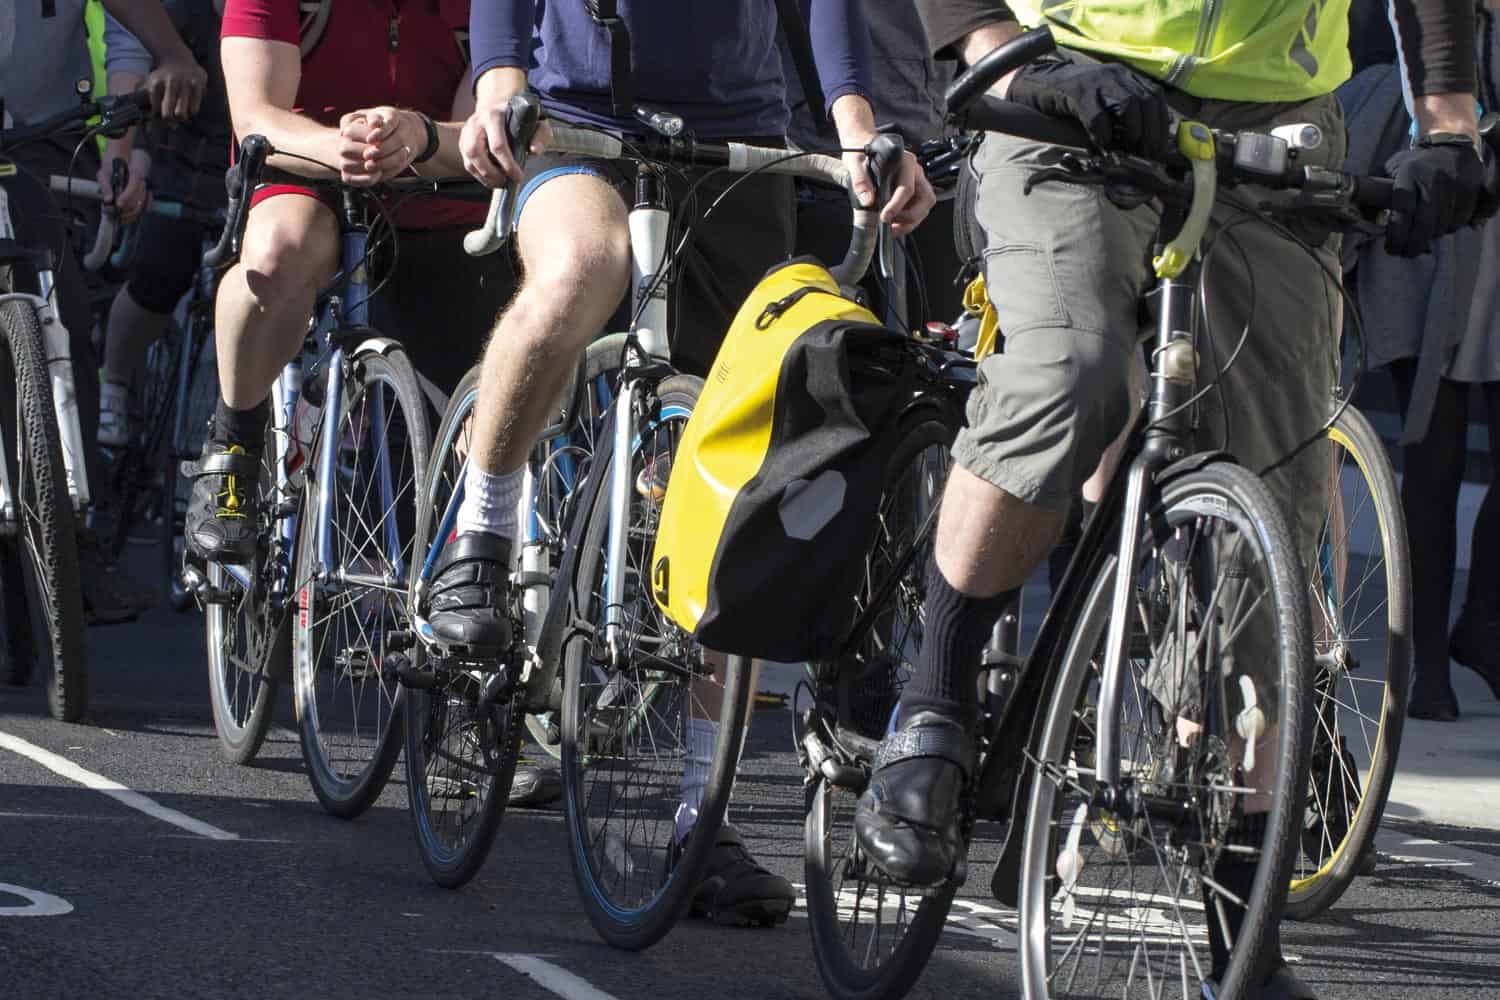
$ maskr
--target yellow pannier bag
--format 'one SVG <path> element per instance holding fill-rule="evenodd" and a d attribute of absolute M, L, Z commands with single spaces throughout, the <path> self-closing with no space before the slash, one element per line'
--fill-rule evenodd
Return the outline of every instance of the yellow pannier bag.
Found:
<path fill-rule="evenodd" d="M 711 650 L 781 660 L 816 659 L 829 654 L 853 621 L 855 593 L 874 534 L 887 456 L 901 411 L 912 399 L 915 371 L 906 338 L 881 326 L 871 312 L 845 295 L 823 264 L 802 257 L 768 272 L 739 309 L 705 383 L 674 459 L 652 558 L 652 593 L 664 613 Z"/>

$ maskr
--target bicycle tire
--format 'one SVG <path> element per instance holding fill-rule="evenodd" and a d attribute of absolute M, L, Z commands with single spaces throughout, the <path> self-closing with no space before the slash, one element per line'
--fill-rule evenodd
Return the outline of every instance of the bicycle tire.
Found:
<path fill-rule="evenodd" d="M 746 659 L 730 656 L 726 664 L 717 743 L 693 834 L 679 848 L 674 832 L 681 782 L 680 771 L 657 783 L 650 776 L 628 775 L 623 785 L 609 780 L 643 735 L 653 750 L 682 734 L 681 706 L 691 693 L 695 673 L 669 657 L 692 657 L 690 637 L 665 622 L 648 591 L 637 585 L 626 597 L 627 668 L 614 668 L 597 657 L 603 650 L 577 632 L 567 637 L 563 646 L 562 779 L 571 866 L 584 909 L 597 934 L 611 946 L 632 951 L 644 950 L 665 935 L 688 907 L 722 819 L 743 740 L 748 708 L 750 668 Z M 638 469 L 673 453 L 701 390 L 702 380 L 678 374 L 651 388 L 629 460 L 633 483 Z M 572 604 L 569 621 L 602 622 L 602 583 L 611 515 L 606 477 L 588 517 L 575 570 L 566 595 Z M 650 580 L 649 562 L 661 500 L 630 490 L 631 525 L 626 550 L 635 554 L 634 579 Z M 639 632 L 631 629 L 632 611 L 662 623 L 655 662 L 666 668 L 663 678 L 646 678 L 636 666 Z M 593 781 L 604 772 L 603 798 L 607 804 L 598 830 L 591 807 L 599 787 Z M 612 817 L 628 814 L 624 831 L 604 827 Z M 615 690 L 617 703 L 601 706 L 601 692 Z M 657 447 L 657 429 L 665 429 L 665 453 Z M 611 467 L 593 469 L 592 475 L 609 477 Z M 625 839 L 644 832 L 647 844 Z"/>
<path fill-rule="evenodd" d="M 194 316 L 189 323 L 185 362 L 188 366 L 185 395 L 178 396 L 181 385 L 174 387 L 171 430 L 162 450 L 164 466 L 161 529 L 161 549 L 166 598 L 173 611 L 184 612 L 196 606 L 192 595 L 181 584 L 184 553 L 183 526 L 187 499 L 192 484 L 180 475 L 180 462 L 195 460 L 200 454 L 204 438 L 217 401 L 217 367 L 213 335 L 206 318 Z"/>
<path fill-rule="evenodd" d="M 569 448 L 577 453 L 580 464 L 592 456 L 596 446 L 595 435 L 602 425 L 602 415 L 607 412 L 628 339 L 628 334 L 616 333 L 601 338 L 587 345 L 576 384 L 570 415 Z M 576 485 L 554 481 L 554 473 L 539 474 L 539 470 L 554 468 L 550 441 L 543 439 L 533 451 L 532 470 L 537 486 L 533 517 L 545 515 L 554 531 L 560 533 Z M 561 761 L 561 731 L 554 712 L 545 717 L 528 713 L 525 720 L 528 732 L 534 743 L 551 758 Z M 555 566 L 562 549 L 562 538 L 549 539 Z M 535 614 L 537 609 L 527 609 L 522 616 Z"/>
<path fill-rule="evenodd" d="M 410 362 L 400 349 L 374 351 L 354 357 L 347 380 L 339 432 L 332 446 L 337 448 L 331 513 L 337 565 L 326 567 L 327 581 L 317 579 L 318 474 L 320 450 L 331 444 L 320 440 L 309 456 L 294 577 L 298 585 L 298 610 L 294 620 L 293 675 L 300 744 L 315 794 L 325 811 L 347 820 L 362 814 L 379 797 L 394 767 L 403 742 L 401 685 L 382 674 L 390 632 L 411 628 L 405 567 L 415 557 L 410 535 L 415 522 L 416 484 L 425 482 L 430 441 L 425 400 Z M 387 470 L 395 494 L 391 508 L 370 510 L 368 504 L 379 488 L 363 481 L 360 471 L 378 480 L 382 473 L 368 436 L 369 422 L 384 409 Z M 378 572 L 394 579 L 394 591 L 345 582 L 351 567 L 368 576 Z M 393 561 L 382 529 L 387 524 L 406 532 L 406 543 Z M 373 747 L 360 746 L 362 713 L 373 708 Z M 339 736 L 348 736 L 348 759 L 339 760 Z M 357 618 L 353 629 L 349 628 L 349 612 Z M 331 669 L 333 685 L 323 684 Z"/>
<path fill-rule="evenodd" d="M 264 589 L 274 571 L 268 535 L 277 523 L 270 513 L 276 502 L 274 485 L 276 458 L 275 435 L 268 422 L 263 449 L 259 488 L 263 520 L 249 577 L 252 585 L 248 592 L 218 563 L 209 563 L 207 577 L 212 588 L 229 598 L 241 594 L 233 610 L 227 600 L 208 603 L 204 619 L 212 714 L 223 758 L 233 764 L 247 764 L 258 752 L 269 729 L 279 685 L 272 674 L 291 657 L 291 622 L 285 608 L 276 608 Z"/>
<path fill-rule="evenodd" d="M 459 888 L 473 878 L 486 859 L 503 818 L 520 750 L 523 722 L 519 696 L 492 706 L 483 715 L 474 711 L 477 701 L 472 675 L 461 670 L 443 674 L 431 690 L 407 689 L 403 708 L 408 805 L 423 865 L 434 882 L 446 888 Z M 476 366 L 465 375 L 455 390 L 431 448 L 426 481 L 418 502 L 411 581 L 413 596 L 425 555 L 430 551 L 440 512 L 444 510 L 461 473 L 467 420 L 477 404 L 481 368 Z M 411 653 L 417 666 L 425 653 L 420 641 Z M 440 760 L 448 767 L 435 772 L 429 764 Z M 412 606 L 420 616 L 426 612 L 412 597 Z M 455 740 L 466 756 L 455 753 L 450 746 Z M 458 802 L 450 816 L 448 803 Z"/>
<path fill-rule="evenodd" d="M 1311 602 L 1321 613 L 1313 614 L 1314 644 L 1319 660 L 1315 682 L 1314 739 L 1302 852 L 1289 889 L 1285 914 L 1295 920 L 1311 919 L 1336 903 L 1370 856 L 1397 766 L 1413 667 L 1410 555 L 1399 491 L 1385 446 L 1361 412 L 1347 406 L 1326 433 L 1338 459 L 1334 464 L 1340 503 L 1331 504 L 1318 550 L 1307 560 Z M 1380 605 L 1368 610 L 1361 604 L 1365 584 L 1384 569 L 1384 664 L 1375 663 L 1375 677 L 1357 652 L 1379 646 L 1378 632 L 1367 640 L 1347 629 L 1380 618 Z M 1379 720 L 1373 720 L 1362 711 L 1358 682 L 1381 686 Z M 1334 538 L 1333 517 L 1349 510 L 1346 468 L 1356 480 L 1352 492 L 1366 491 Z M 1359 584 L 1348 593 L 1348 564 L 1357 552 L 1364 564 Z M 1374 516 L 1374 539 L 1361 530 L 1361 515 L 1368 502 Z M 1342 565 L 1336 568 L 1332 549 L 1343 549 Z M 1328 606 L 1337 591 L 1344 591 L 1339 607 Z M 1349 545 L 1356 533 L 1367 539 L 1361 544 Z M 1365 761 L 1363 782 L 1359 781 L 1359 758 Z M 1343 736 L 1353 727 L 1363 739 Z"/>
<path fill-rule="evenodd" d="M 16 390 L 15 406 L 0 406 L 0 426 L 6 442 L 4 456 L 17 503 L 18 534 L 0 547 L 12 567 L 3 574 L 8 584 L 4 602 L 13 623 L 18 614 L 28 614 L 37 661 L 48 664 L 45 677 L 49 710 L 55 719 L 76 723 L 86 710 L 87 692 L 84 615 L 74 514 L 50 382 L 45 363 L 41 329 L 30 302 L 14 298 L 0 304 L 0 322 Z"/>
<path fill-rule="evenodd" d="M 1101 548 L 1095 556 L 1095 574 L 1052 689 L 1044 725 L 1032 746 L 1032 781 L 1023 852 L 1021 918 L 1023 988 L 1029 998 L 1072 996 L 1073 977 L 1055 987 L 1051 977 L 1088 966 L 1113 978 L 1079 985 L 1081 995 L 1118 994 L 1127 982 L 1182 983 L 1183 995 L 1197 999 L 1213 969 L 1186 920 L 1204 883 L 1187 867 L 1197 855 L 1216 865 L 1224 836 L 1242 803 L 1226 798 L 1248 781 L 1264 782 L 1271 800 L 1248 901 L 1213 890 L 1215 910 L 1245 903 L 1227 967 L 1212 994 L 1224 1000 L 1253 995 L 1246 982 L 1263 946 L 1267 929 L 1278 921 L 1296 847 L 1310 738 L 1310 640 L 1305 580 L 1282 509 L 1259 479 L 1240 467 L 1219 461 L 1165 482 L 1144 521 L 1139 565 L 1131 569 L 1139 597 L 1131 617 L 1144 625 L 1127 648 L 1127 686 L 1120 698 L 1121 766 L 1156 812 L 1124 818 L 1097 805 L 1090 764 L 1091 694 L 1111 613 L 1116 554 Z M 1160 693 L 1173 665 L 1203 654 L 1206 678 L 1221 676 L 1215 651 L 1226 636 L 1232 652 L 1262 600 L 1240 604 L 1256 576 L 1264 579 L 1274 621 L 1261 633 L 1271 645 L 1262 652 L 1275 659 L 1277 725 L 1263 744 L 1279 763 L 1271 778 L 1233 768 L 1234 742 L 1219 735 L 1233 705 L 1224 698 L 1228 682 L 1177 685 L 1177 702 Z M 1184 871 L 1156 880 L 1179 892 L 1186 884 L 1193 899 L 1162 902 L 1136 868 L 1134 857 L 1179 858 Z M 1225 620 L 1219 611 L 1191 612 L 1202 589 L 1187 580 L 1188 570 L 1203 565 L 1223 569 L 1214 579 L 1208 601 L 1236 601 L 1223 628 L 1202 627 Z M 1163 854 L 1156 827 L 1174 807 L 1178 828 L 1193 822 L 1200 835 Z M 1102 912 L 1105 896 L 1123 885 L 1125 930 Z M 1082 922 L 1083 938 L 1052 947 L 1054 930 Z M 1142 914 L 1177 915 L 1177 926 L 1152 932 Z M 1201 708 L 1197 736 L 1182 735 L 1194 696 Z M 1084 848 L 1082 833 L 1101 824 L 1113 832 Z M 1149 963 L 1154 947 L 1168 969 L 1138 968 L 1142 953 Z M 1200 772 L 1208 783 L 1193 793 L 1179 790 Z M 1124 736 L 1134 721 L 1142 739 L 1127 748 Z M 1176 677 L 1200 676 L 1192 663 Z M 1142 639 L 1150 647 L 1144 658 L 1137 654 Z M 1066 840 L 1058 833 L 1060 820 L 1069 827 Z M 1059 794 L 1067 784 L 1076 804 Z M 1110 879 L 1122 863 L 1130 872 Z"/>
<path fill-rule="evenodd" d="M 894 1000 L 905 995 L 920 977 L 939 939 L 958 887 L 949 882 L 931 892 L 887 887 L 879 877 L 862 878 L 861 853 L 853 829 L 854 805 L 863 787 L 840 788 L 815 768 L 809 768 L 805 799 L 804 853 L 807 913 L 817 967 L 829 994 L 837 1000 Z M 864 604 L 886 588 L 892 570 L 901 568 L 903 584 L 890 592 L 893 613 L 855 647 L 814 668 L 816 676 L 833 678 L 835 686 L 819 699 L 817 712 L 873 741 L 883 736 L 908 669 L 917 655 L 922 631 L 921 604 L 926 557 L 911 551 L 921 540 L 915 536 L 941 496 L 942 482 L 927 475 L 930 449 L 951 445 L 956 428 L 930 411 L 919 411 L 898 434 L 889 459 L 879 529 L 865 562 L 871 568 L 855 602 Z M 894 907 L 896 927 L 892 939 L 882 944 L 882 921 Z M 914 467 L 921 478 L 907 480 Z M 888 894 L 898 897 L 893 907 Z"/>
<path fill-rule="evenodd" d="M 139 420 L 133 420 L 127 444 L 116 450 L 112 462 L 107 463 L 108 506 L 112 506 L 108 531 L 103 540 L 111 560 L 118 560 L 128 545 L 133 527 L 150 516 L 154 502 L 165 513 L 169 481 L 163 476 L 159 492 L 153 478 L 162 472 L 159 453 L 168 446 L 175 405 L 174 395 L 177 366 L 180 362 L 179 331 L 170 325 L 163 336 L 150 346 L 139 376 L 131 390 L 131 400 L 140 408 Z"/>

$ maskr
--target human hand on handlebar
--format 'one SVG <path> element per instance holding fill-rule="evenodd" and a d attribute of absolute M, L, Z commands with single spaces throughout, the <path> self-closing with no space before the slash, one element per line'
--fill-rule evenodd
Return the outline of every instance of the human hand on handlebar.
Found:
<path fill-rule="evenodd" d="M 121 222 L 129 223 L 138 218 L 147 205 L 148 194 L 146 184 L 151 165 L 150 155 L 143 150 L 131 149 L 128 143 L 115 138 L 106 144 L 100 168 L 96 176 L 103 204 L 114 206 Z M 113 164 L 117 161 L 124 161 L 128 168 L 126 185 L 116 199 L 112 188 Z"/>
<path fill-rule="evenodd" d="M 912 151 L 904 151 L 895 178 L 895 182 L 880 208 L 881 221 L 889 224 L 896 235 L 905 235 L 917 227 L 926 217 L 936 202 L 935 192 Z M 862 150 L 843 153 L 843 160 L 852 180 L 854 193 L 861 206 L 870 207 L 875 203 L 876 187 L 871 175 L 868 158 Z"/>
<path fill-rule="evenodd" d="M 207 84 L 207 73 L 185 49 L 181 55 L 160 61 L 145 80 L 145 87 L 152 95 L 154 112 L 161 117 L 170 120 L 185 120 L 198 112 Z"/>
<path fill-rule="evenodd" d="M 480 100 L 461 130 L 460 150 L 465 167 L 469 174 L 490 187 L 497 188 L 522 180 L 522 170 L 511 150 L 507 126 L 510 94 L 499 100 Z M 529 147 L 529 153 L 538 154 L 545 150 L 552 138 L 551 127 L 544 119 L 538 126 Z"/>
<path fill-rule="evenodd" d="M 427 145 L 427 131 L 418 117 L 390 106 L 355 110 L 341 117 L 340 124 L 339 163 L 341 181 L 354 186 L 370 186 L 398 176 L 406 170 Z"/>
<path fill-rule="evenodd" d="M 1472 143 L 1456 142 L 1417 146 L 1397 153 L 1386 162 L 1386 172 L 1394 182 L 1389 223 L 1386 229 L 1386 251 L 1393 256 L 1412 257 L 1428 253 L 1434 240 L 1493 214 L 1496 201 L 1494 156 L 1488 166 Z"/>
<path fill-rule="evenodd" d="M 1163 89 L 1143 75 L 1122 64 L 1097 62 L 1079 57 L 1047 57 L 1022 66 L 1011 79 L 1006 98 L 1055 117 L 1074 119 L 1084 126 L 1098 148 L 1158 159 L 1174 149 L 1170 110 Z"/>

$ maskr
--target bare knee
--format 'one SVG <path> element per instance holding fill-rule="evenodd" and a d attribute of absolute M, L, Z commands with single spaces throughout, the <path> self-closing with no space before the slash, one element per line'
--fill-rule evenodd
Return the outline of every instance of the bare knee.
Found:
<path fill-rule="evenodd" d="M 580 349 L 598 333 L 617 307 L 626 290 L 630 272 L 630 251 L 627 231 L 622 227 L 562 238 L 524 262 L 522 284 L 508 313 L 512 320 L 507 326 L 508 339 L 524 341 L 529 349 L 569 352 Z"/>
<path fill-rule="evenodd" d="M 328 278 L 334 267 L 337 237 L 331 218 L 322 216 L 299 212 L 263 213 L 259 219 L 254 214 L 244 236 L 240 263 L 250 290 L 261 302 L 281 302 L 300 299 L 314 292 Z"/>

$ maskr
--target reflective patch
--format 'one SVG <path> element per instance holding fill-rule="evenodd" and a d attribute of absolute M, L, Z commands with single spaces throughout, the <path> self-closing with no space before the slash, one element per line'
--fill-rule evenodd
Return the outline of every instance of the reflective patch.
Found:
<path fill-rule="evenodd" d="M 779 516 L 788 537 L 800 540 L 810 540 L 826 527 L 843 508 L 847 486 L 843 473 L 829 468 L 812 480 L 794 480 L 787 486 L 779 506 Z"/>

